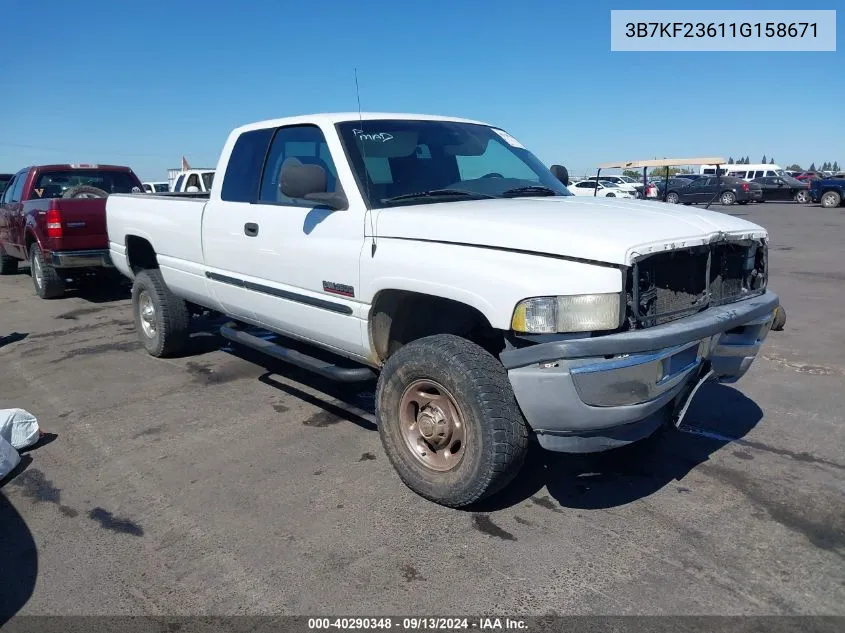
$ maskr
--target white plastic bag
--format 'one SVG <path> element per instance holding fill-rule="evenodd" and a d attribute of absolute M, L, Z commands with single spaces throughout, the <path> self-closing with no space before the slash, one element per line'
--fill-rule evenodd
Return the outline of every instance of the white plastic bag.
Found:
<path fill-rule="evenodd" d="M 39 430 L 37 419 L 30 413 L 22 409 L 2 409 L 0 412 L 0 437 L 10 444 L 13 448 L 19 450 L 35 444 L 39 438 Z"/>
<path fill-rule="evenodd" d="M 0 481 L 20 463 L 20 457 L 17 451 L 2 437 L 0 437 Z"/>

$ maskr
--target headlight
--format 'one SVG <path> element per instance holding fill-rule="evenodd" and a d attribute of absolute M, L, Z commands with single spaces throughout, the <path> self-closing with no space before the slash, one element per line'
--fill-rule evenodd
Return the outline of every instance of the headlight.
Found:
<path fill-rule="evenodd" d="M 523 300 L 516 306 L 512 319 L 512 329 L 517 332 L 539 334 L 565 332 L 584 332 L 616 329 L 620 325 L 621 315 L 621 293 L 604 294 L 578 295 L 551 297 L 539 297 Z"/>

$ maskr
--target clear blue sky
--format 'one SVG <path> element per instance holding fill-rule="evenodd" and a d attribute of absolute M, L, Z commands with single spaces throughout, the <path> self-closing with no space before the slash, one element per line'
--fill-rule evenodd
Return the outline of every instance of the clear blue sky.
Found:
<path fill-rule="evenodd" d="M 160 179 L 186 155 L 193 166 L 215 166 L 223 142 L 234 125 L 301 113 L 357 110 L 353 66 L 358 68 L 362 109 L 455 115 L 484 120 L 507 129 L 546 163 L 561 162 L 577 174 L 607 160 L 695 155 L 772 156 L 780 164 L 845 160 L 845 55 L 841 35 L 836 53 L 623 53 L 610 51 L 610 8 L 709 8 L 799 8 L 795 1 L 736 2 L 566 2 L 559 0 L 427 0 L 420 2 L 373 0 L 265 0 L 217 1 L 4 0 L 0 56 L 6 71 L 0 101 L 0 171 L 14 171 L 27 164 L 50 162 L 108 162 L 131 165 L 143 179 Z M 845 8 L 837 0 L 821 0 L 811 9 L 838 8 L 838 31 L 842 33 Z"/>

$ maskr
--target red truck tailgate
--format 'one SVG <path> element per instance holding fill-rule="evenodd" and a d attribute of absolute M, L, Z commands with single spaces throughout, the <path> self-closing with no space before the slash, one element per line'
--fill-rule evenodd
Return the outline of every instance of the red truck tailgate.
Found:
<path fill-rule="evenodd" d="M 41 236 L 48 236 L 44 245 L 45 249 L 53 251 L 108 249 L 108 240 L 106 226 L 106 198 L 72 198 L 70 199 L 57 199 L 38 201 L 38 219 Z M 57 220 L 61 227 L 54 226 L 48 227 L 48 223 L 57 224 L 52 220 Z M 54 217 L 58 212 L 58 218 Z"/>

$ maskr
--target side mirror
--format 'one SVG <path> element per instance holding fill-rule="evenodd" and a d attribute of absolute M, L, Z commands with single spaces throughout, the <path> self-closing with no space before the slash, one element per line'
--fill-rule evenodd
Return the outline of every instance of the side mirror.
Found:
<path fill-rule="evenodd" d="M 289 198 L 308 200 L 335 210 L 344 210 L 348 208 L 348 201 L 342 192 L 327 192 L 327 172 L 322 166 L 313 164 L 304 164 L 296 158 L 290 157 L 283 162 L 279 174 L 279 189 L 283 195 Z"/>
<path fill-rule="evenodd" d="M 563 185 L 569 187 L 570 181 L 568 174 L 568 170 L 564 166 L 560 165 L 552 165 L 550 169 L 551 173 L 559 180 L 560 180 Z"/>
<path fill-rule="evenodd" d="M 200 191 L 198 187 L 196 186 L 190 186 L 186 188 L 186 193 L 199 193 Z"/>

